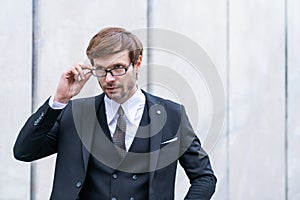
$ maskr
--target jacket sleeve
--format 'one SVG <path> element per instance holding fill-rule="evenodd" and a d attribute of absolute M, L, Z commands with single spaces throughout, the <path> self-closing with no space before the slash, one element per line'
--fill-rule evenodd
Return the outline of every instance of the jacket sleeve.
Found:
<path fill-rule="evenodd" d="M 216 182 L 217 180 L 212 169 L 209 158 L 207 154 L 201 146 L 200 140 L 198 139 L 193 130 L 183 107 L 182 106 L 181 127 L 181 148 L 182 154 L 179 159 L 180 164 L 184 169 L 190 181 L 191 185 L 187 194 L 185 198 L 187 200 L 209 200 L 215 192 Z"/>
<path fill-rule="evenodd" d="M 47 156 L 53 154 L 57 152 L 58 140 L 59 122 L 58 118 L 62 111 L 63 110 L 55 110 L 51 108 L 48 104 L 48 99 L 35 113 L 31 115 L 25 124 L 22 128 L 18 136 L 13 149 L 14 157 L 18 160 L 25 161 L 30 162 L 28 161 L 33 161 Z"/>

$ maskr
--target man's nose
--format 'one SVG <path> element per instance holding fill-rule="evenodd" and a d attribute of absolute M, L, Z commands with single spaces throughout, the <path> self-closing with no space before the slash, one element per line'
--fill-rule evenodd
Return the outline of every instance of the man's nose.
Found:
<path fill-rule="evenodd" d="M 110 73 L 112 72 L 107 72 L 106 76 L 105 79 L 106 77 L 106 82 L 114 81 L 115 79 L 115 77 Z"/>

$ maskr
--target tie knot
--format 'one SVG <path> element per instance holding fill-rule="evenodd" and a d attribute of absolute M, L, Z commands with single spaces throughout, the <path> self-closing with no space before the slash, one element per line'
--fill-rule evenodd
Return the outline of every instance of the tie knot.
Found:
<path fill-rule="evenodd" d="M 118 110 L 118 114 L 121 116 L 125 115 L 124 114 L 124 111 L 121 106 L 120 106 Z"/>

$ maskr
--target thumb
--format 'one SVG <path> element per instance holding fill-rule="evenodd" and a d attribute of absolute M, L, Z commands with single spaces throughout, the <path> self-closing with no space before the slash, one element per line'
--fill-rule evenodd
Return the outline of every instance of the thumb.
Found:
<path fill-rule="evenodd" d="M 89 80 L 92 75 L 93 74 L 89 72 L 89 73 L 84 74 L 84 79 L 81 79 L 81 82 L 84 84 Z"/>

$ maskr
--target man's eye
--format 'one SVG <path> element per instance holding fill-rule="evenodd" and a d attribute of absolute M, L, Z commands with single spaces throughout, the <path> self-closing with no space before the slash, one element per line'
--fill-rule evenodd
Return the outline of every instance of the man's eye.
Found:
<path fill-rule="evenodd" d="M 116 65 L 116 67 L 115 65 L 113 69 L 116 69 L 125 68 L 121 65 Z"/>

